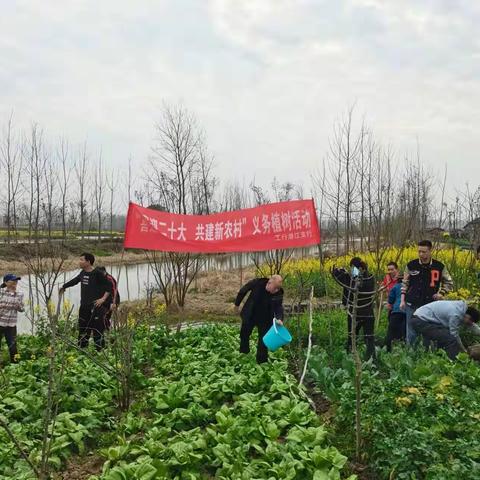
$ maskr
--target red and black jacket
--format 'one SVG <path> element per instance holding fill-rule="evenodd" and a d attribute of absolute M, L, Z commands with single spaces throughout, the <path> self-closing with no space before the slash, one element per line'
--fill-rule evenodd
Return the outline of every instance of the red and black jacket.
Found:
<path fill-rule="evenodd" d="M 443 295 L 452 290 L 453 286 L 452 280 L 444 264 L 437 260 L 433 259 L 427 264 L 422 264 L 418 258 L 408 263 L 405 269 L 402 290 L 402 294 L 405 294 L 405 299 L 406 303 L 414 307 L 419 307 L 425 305 L 434 301 L 433 296 L 438 293 Z"/>

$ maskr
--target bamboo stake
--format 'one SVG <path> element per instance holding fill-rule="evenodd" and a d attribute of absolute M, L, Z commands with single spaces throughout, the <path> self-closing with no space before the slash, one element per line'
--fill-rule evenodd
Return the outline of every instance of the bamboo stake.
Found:
<path fill-rule="evenodd" d="M 354 284 L 354 294 L 351 319 L 352 323 L 351 339 L 352 341 L 352 352 L 355 364 L 355 378 L 354 382 L 355 390 L 355 420 L 356 452 L 356 458 L 358 462 L 360 460 L 361 440 L 361 386 L 362 364 L 357 347 L 356 329 L 357 325 L 357 312 L 359 293 L 360 279 L 357 277 Z"/>
<path fill-rule="evenodd" d="M 314 287 L 312 286 L 311 288 L 309 302 L 309 330 L 308 343 L 307 352 L 304 365 L 302 374 L 300 379 L 299 386 L 302 385 L 306 374 L 308 363 L 311 354 L 312 344 L 313 319 L 313 301 Z"/>
<path fill-rule="evenodd" d="M 381 315 L 383 307 L 383 298 L 385 290 L 383 288 L 380 292 L 379 304 L 378 306 L 375 324 L 375 331 L 378 329 L 381 317 Z"/>

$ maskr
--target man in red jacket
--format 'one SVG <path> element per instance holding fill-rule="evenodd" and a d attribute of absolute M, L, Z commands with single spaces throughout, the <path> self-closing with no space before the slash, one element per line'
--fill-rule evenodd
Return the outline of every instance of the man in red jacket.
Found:
<path fill-rule="evenodd" d="M 386 291 L 387 296 L 392 288 L 397 284 L 397 280 L 399 275 L 398 265 L 395 261 L 390 261 L 387 266 L 387 273 L 382 281 L 382 286 Z"/>

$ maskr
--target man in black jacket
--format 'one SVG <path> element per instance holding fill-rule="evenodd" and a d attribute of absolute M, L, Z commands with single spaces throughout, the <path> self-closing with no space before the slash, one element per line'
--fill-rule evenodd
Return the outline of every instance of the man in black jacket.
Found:
<path fill-rule="evenodd" d="M 258 341 L 256 358 L 258 364 L 263 363 L 268 361 L 268 350 L 263 341 L 263 337 L 272 325 L 274 317 L 281 323 L 283 320 L 283 299 L 282 278 L 280 275 L 274 275 L 270 278 L 258 278 L 251 281 L 244 285 L 239 291 L 235 301 L 235 307 L 237 312 L 244 297 L 250 292 L 250 294 L 241 311 L 242 323 L 240 333 L 240 353 L 249 353 L 250 349 L 249 340 L 255 325 L 258 330 Z"/>
<path fill-rule="evenodd" d="M 366 346 L 366 360 L 375 357 L 375 343 L 374 330 L 375 322 L 373 306 L 376 288 L 375 279 L 368 271 L 367 265 L 358 257 L 353 257 L 350 263 L 351 271 L 335 268 L 332 270 L 332 274 L 335 278 L 343 287 L 342 304 L 347 307 L 348 337 L 346 348 L 349 353 L 352 347 L 352 340 L 353 320 L 352 320 L 355 282 L 358 278 L 359 284 L 359 291 L 356 315 L 356 336 L 363 328 L 364 339 Z"/>
<path fill-rule="evenodd" d="M 97 350 L 101 350 L 105 345 L 104 337 L 105 325 L 105 315 L 106 311 L 104 305 L 108 298 L 112 293 L 111 285 L 102 273 L 93 267 L 95 257 L 90 253 L 84 253 L 80 256 L 79 265 L 82 270 L 77 276 L 63 285 L 60 290 L 62 294 L 66 289 L 81 283 L 81 296 L 78 321 L 79 331 L 78 344 L 80 348 L 87 348 L 90 336 L 92 335 Z"/>
<path fill-rule="evenodd" d="M 406 311 L 406 337 L 407 345 L 411 346 L 415 344 L 417 336 L 416 332 L 412 325 L 412 320 L 415 310 L 434 301 L 443 299 L 444 295 L 453 289 L 453 281 L 444 264 L 441 262 L 432 258 L 432 243 L 428 240 L 423 240 L 418 243 L 418 250 L 419 258 L 411 261 L 406 266 L 403 278 L 402 295 L 401 303 L 400 307 Z"/>

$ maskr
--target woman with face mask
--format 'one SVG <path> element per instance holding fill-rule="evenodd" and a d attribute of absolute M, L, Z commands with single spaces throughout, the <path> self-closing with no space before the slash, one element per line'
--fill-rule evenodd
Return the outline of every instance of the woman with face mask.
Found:
<path fill-rule="evenodd" d="M 357 337 L 362 329 L 366 348 L 366 360 L 375 357 L 375 349 L 374 328 L 375 322 L 374 315 L 375 279 L 369 272 L 366 264 L 360 257 L 354 257 L 350 262 L 350 270 L 333 268 L 332 274 L 335 278 L 343 287 L 342 304 L 347 308 L 348 338 L 346 348 L 349 353 L 351 351 L 353 322 L 352 316 L 354 308 L 354 288 L 357 280 L 359 283 L 359 292 L 356 313 L 356 331 Z"/>

